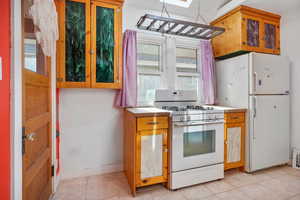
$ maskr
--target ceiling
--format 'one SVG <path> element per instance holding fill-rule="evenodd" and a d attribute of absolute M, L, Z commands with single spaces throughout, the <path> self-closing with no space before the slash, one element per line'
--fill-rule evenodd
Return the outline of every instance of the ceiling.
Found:
<path fill-rule="evenodd" d="M 184 8 L 167 4 L 167 9 L 169 13 L 186 17 L 196 20 L 198 12 L 199 4 L 200 2 L 200 12 L 203 17 L 208 21 L 209 21 L 216 15 L 217 9 L 222 3 L 226 1 L 227 0 L 193 0 L 193 1 L 189 8 Z M 133 6 L 141 8 L 146 8 L 150 10 L 157 10 L 161 12 L 163 4 L 159 1 L 161 0 L 127 0 L 125 1 L 128 6 Z"/>
<path fill-rule="evenodd" d="M 200 13 L 208 22 L 215 18 L 217 14 L 218 8 L 225 3 L 230 0 L 194 0 L 189 8 L 182 8 L 177 6 L 167 5 L 167 10 L 168 8 L 169 13 L 186 17 L 197 20 L 196 19 L 198 12 L 200 9 Z M 258 8 L 263 9 L 280 14 L 286 13 L 291 9 L 295 9 L 296 7 L 300 8 L 300 0 L 232 0 L 229 4 L 235 4 L 239 1 L 244 3 L 243 4 Z M 146 8 L 150 10 L 156 10 L 161 11 L 163 4 L 158 0 L 125 0 L 126 4 L 129 6 L 133 6 L 139 8 Z"/>

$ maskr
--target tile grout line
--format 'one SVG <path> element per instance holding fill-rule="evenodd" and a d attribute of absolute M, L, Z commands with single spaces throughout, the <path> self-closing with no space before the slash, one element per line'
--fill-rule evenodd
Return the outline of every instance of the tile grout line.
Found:
<path fill-rule="evenodd" d="M 84 200 L 87 200 L 87 186 L 88 188 L 89 176 L 88 178 L 87 176 L 86 181 L 84 188 Z"/>

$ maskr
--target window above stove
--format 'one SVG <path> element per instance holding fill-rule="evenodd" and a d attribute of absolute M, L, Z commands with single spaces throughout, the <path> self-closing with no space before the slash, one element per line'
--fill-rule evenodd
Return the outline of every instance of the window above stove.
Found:
<path fill-rule="evenodd" d="M 201 97 L 200 90 L 200 70 L 198 66 L 200 62 L 200 56 L 199 41 L 197 40 L 190 41 L 174 38 L 153 36 L 149 34 L 138 34 L 137 51 L 137 60 L 138 78 L 137 76 L 138 83 L 137 87 L 138 95 L 138 106 L 151 106 L 154 104 L 155 96 L 155 91 L 158 89 L 165 89 L 188 90 L 197 91 L 198 96 Z"/>

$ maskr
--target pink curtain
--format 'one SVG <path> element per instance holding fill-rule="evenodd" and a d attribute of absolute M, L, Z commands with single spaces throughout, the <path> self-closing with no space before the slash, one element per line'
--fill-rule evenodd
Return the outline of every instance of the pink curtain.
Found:
<path fill-rule="evenodd" d="M 126 30 L 123 37 L 123 87 L 118 93 L 116 97 L 115 106 L 124 108 L 127 107 L 133 107 L 137 105 L 137 46 L 136 31 L 128 30 Z"/>
<path fill-rule="evenodd" d="M 201 40 L 200 44 L 201 56 L 201 60 L 200 58 L 201 64 L 200 63 L 202 82 L 201 84 L 202 88 L 202 93 L 204 104 L 207 104 L 212 105 L 216 103 L 216 81 L 215 66 L 215 62 L 212 47 L 211 42 L 207 40 Z"/>

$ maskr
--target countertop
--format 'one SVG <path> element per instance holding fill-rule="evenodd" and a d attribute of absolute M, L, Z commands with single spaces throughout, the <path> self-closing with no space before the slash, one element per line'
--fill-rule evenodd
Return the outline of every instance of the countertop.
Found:
<path fill-rule="evenodd" d="M 171 111 L 169 111 L 153 107 L 142 107 L 138 108 L 139 107 L 135 108 L 128 108 L 127 111 L 135 115 L 142 115 L 153 114 L 157 115 L 159 114 L 170 115 Z"/>
<path fill-rule="evenodd" d="M 171 114 L 171 111 L 169 111 L 153 107 L 137 107 L 135 108 L 128 108 L 127 111 L 135 115 L 151 115 L 155 114 L 156 115 L 160 114 L 169 115 Z M 244 108 L 238 108 L 223 106 L 210 106 L 213 107 L 217 110 L 222 110 L 226 113 L 230 113 L 245 112 L 248 110 Z"/>
<path fill-rule="evenodd" d="M 224 110 L 225 113 L 236 113 L 241 112 L 245 112 L 248 110 L 245 108 L 238 108 L 225 106 L 221 106 L 217 105 L 219 106 L 211 106 L 218 110 Z"/>

